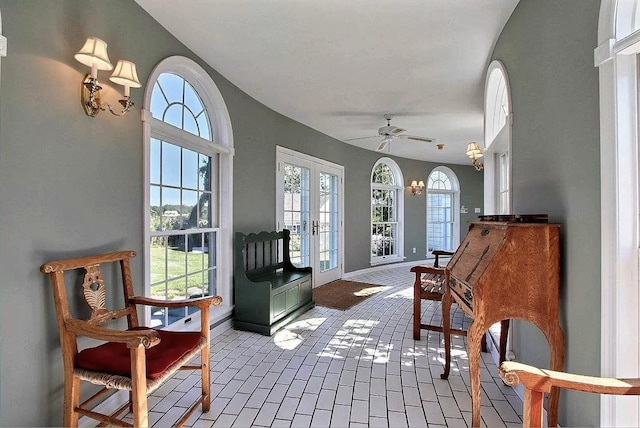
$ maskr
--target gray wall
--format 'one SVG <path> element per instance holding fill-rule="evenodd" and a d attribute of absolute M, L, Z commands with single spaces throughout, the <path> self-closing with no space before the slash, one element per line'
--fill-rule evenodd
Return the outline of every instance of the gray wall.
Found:
<path fill-rule="evenodd" d="M 236 155 L 234 161 L 234 229 L 242 232 L 274 228 L 275 145 L 280 145 L 345 165 L 345 234 L 346 272 L 368 267 L 369 235 L 369 175 L 378 154 L 350 147 L 284 117 L 257 103 L 199 60 L 132 1 L 66 0 L 38 0 L 22 1 L 0 0 L 4 34 L 9 40 L 9 55 L 2 60 L 2 85 L 0 95 L 0 361 L 0 426 L 61 425 L 62 389 L 62 368 L 52 298 L 47 278 L 38 272 L 39 265 L 51 259 L 126 248 L 143 251 L 143 177 L 142 126 L 138 109 L 121 119 L 104 112 L 94 119 L 85 116 L 78 99 L 81 78 L 88 71 L 72 57 L 89 35 L 107 40 L 111 59 L 128 58 L 136 62 L 140 79 L 144 83 L 155 65 L 170 55 L 184 55 L 200 63 L 216 82 L 227 104 L 233 126 Z M 406 196 L 407 248 L 417 247 L 416 256 L 407 251 L 410 260 L 422 259 L 425 249 L 424 195 L 414 198 Z M 480 206 L 482 199 L 482 177 L 469 166 L 451 166 L 462 184 L 462 203 L 469 207 Z M 425 179 L 435 164 L 398 159 L 407 186 L 411 179 Z M 100 74 L 106 100 L 113 102 L 118 98 L 105 72 Z M 143 292 L 140 258 L 133 263 L 133 277 L 137 292 Z M 132 90 L 133 101 L 141 107 L 143 90 Z M 476 215 L 463 216 L 464 223 Z"/>
<path fill-rule="evenodd" d="M 565 331 L 566 369 L 574 372 L 599 375 L 600 368 L 600 202 L 598 73 L 593 63 L 593 52 L 597 44 L 597 24 L 600 1 L 594 0 L 521 0 L 504 29 L 496 45 L 493 57 L 504 62 L 510 78 L 513 107 L 513 212 L 547 212 L 552 220 L 561 223 L 562 268 L 561 301 L 561 323 Z M 561 411 L 560 426 L 589 426 L 599 424 L 599 397 L 575 393 L 562 393 L 560 405 Z M 515 351 L 518 360 L 548 367 L 549 360 L 546 342 L 535 326 L 518 324 L 515 328 Z"/>

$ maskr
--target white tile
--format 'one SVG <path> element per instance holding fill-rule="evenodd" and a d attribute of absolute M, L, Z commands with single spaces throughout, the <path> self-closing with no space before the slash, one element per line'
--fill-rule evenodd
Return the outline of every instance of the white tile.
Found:
<path fill-rule="evenodd" d="M 221 414 L 215 421 L 211 426 L 217 428 L 226 428 L 230 427 L 234 423 L 238 416 L 234 415 L 226 414 Z M 195 424 L 194 427 L 195 428 Z"/>
<path fill-rule="evenodd" d="M 291 426 L 294 427 L 309 427 L 311 424 L 312 419 L 312 415 L 300 414 L 296 414 L 292 422 Z"/>
<path fill-rule="evenodd" d="M 244 428 L 248 427 L 252 425 L 255 418 L 258 413 L 258 409 L 250 408 L 244 408 L 235 420 L 232 427 Z"/>
<path fill-rule="evenodd" d="M 336 390 L 322 389 L 320 392 L 316 406 L 317 409 L 331 410 L 334 404 L 336 395 Z"/>
<path fill-rule="evenodd" d="M 406 415 L 404 411 L 404 410 L 401 412 L 389 411 L 388 413 L 389 423 L 389 427 L 397 427 L 399 428 L 404 427 L 408 427 Z"/>
<path fill-rule="evenodd" d="M 266 400 L 266 398 L 271 391 L 268 389 L 256 389 L 251 396 L 247 402 L 246 407 L 253 408 L 259 408 L 263 405 Z"/>
<path fill-rule="evenodd" d="M 279 407 L 279 404 L 273 403 L 265 403 L 261 408 L 258 413 L 253 423 L 253 424 L 257 425 L 266 426 L 270 426 L 274 419 Z"/>
<path fill-rule="evenodd" d="M 249 399 L 251 394 L 236 393 L 231 400 L 223 410 L 223 412 L 229 414 L 236 415 L 240 414 L 240 413 Z"/>
<path fill-rule="evenodd" d="M 297 407 L 298 407 L 300 400 L 299 398 L 289 397 L 285 397 L 282 401 L 278 411 L 276 415 L 276 419 L 281 419 L 292 420 L 295 415 Z"/>
<path fill-rule="evenodd" d="M 349 425 L 350 418 L 351 406 L 349 405 L 344 405 L 336 404 L 333 409 L 331 420 L 331 426 L 338 427 L 345 427 Z"/>
<path fill-rule="evenodd" d="M 288 385 L 280 384 L 275 384 L 266 399 L 266 402 L 277 403 L 281 403 L 285 396 L 288 390 Z"/>
<path fill-rule="evenodd" d="M 372 417 L 378 417 L 387 418 L 387 404 L 386 397 L 382 396 L 377 396 L 371 395 L 369 402 L 369 415 Z"/>
<path fill-rule="evenodd" d="M 392 391 L 388 391 L 387 396 L 387 404 L 389 411 L 404 412 L 405 408 L 404 400 L 402 392 Z"/>
<path fill-rule="evenodd" d="M 351 405 L 352 398 L 353 394 L 353 390 L 351 387 L 342 385 L 344 386 L 339 386 L 337 392 L 335 402 L 336 404 L 347 405 Z"/>
<path fill-rule="evenodd" d="M 423 407 L 426 417 L 428 424 L 446 425 L 445 419 L 440 406 L 438 402 L 423 402 Z"/>
<path fill-rule="evenodd" d="M 306 386 L 306 381 L 297 379 L 291 383 L 286 395 L 287 396 L 299 398 L 301 397 L 303 393 Z"/>
<path fill-rule="evenodd" d="M 416 427 L 427 426 L 427 422 L 426 420 L 424 411 L 422 407 L 406 406 L 405 410 L 407 417 L 409 427 Z"/>
<path fill-rule="evenodd" d="M 364 382 L 356 381 L 354 386 L 353 395 L 353 399 L 356 400 L 368 400 L 369 398 L 369 384 L 368 382 Z"/>
<path fill-rule="evenodd" d="M 313 415 L 318 398 L 318 394 L 313 394 L 304 392 L 302 396 L 299 403 L 296 413 L 301 414 Z"/>
<path fill-rule="evenodd" d="M 313 415 L 312 420 L 311 427 L 324 427 L 329 428 L 331 421 L 331 410 L 316 409 Z"/>
<path fill-rule="evenodd" d="M 307 382 L 305 389 L 305 392 L 319 394 L 322 387 L 323 381 L 324 383 L 324 378 L 316 376 L 311 376 Z"/>
<path fill-rule="evenodd" d="M 352 400 L 352 407 L 350 419 L 353 422 L 364 423 L 368 423 L 369 405 L 369 401 L 357 400 Z"/>

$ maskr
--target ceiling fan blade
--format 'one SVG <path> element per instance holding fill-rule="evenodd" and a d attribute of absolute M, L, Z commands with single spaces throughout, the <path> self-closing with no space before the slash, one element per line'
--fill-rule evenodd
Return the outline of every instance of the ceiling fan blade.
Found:
<path fill-rule="evenodd" d="M 396 136 L 401 133 L 406 132 L 406 129 L 398 128 L 394 128 L 388 133 L 391 135 Z"/>
<path fill-rule="evenodd" d="M 386 148 L 387 148 L 390 142 L 390 139 L 386 138 L 381 141 L 376 150 L 377 151 L 382 151 Z"/>
<path fill-rule="evenodd" d="M 360 137 L 348 139 L 341 140 L 346 142 L 348 141 L 363 140 L 361 139 L 376 138 L 380 136 L 378 135 L 372 135 L 370 136 Z"/>
<path fill-rule="evenodd" d="M 428 142 L 430 143 L 435 141 L 435 138 L 426 137 L 407 135 L 400 135 L 399 138 L 408 139 L 419 141 Z"/>

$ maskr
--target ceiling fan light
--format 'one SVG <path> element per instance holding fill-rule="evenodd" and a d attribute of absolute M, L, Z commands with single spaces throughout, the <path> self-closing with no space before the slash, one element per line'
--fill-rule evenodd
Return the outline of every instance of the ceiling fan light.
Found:
<path fill-rule="evenodd" d="M 388 147 L 389 147 L 389 145 L 391 140 L 390 138 L 386 138 L 381 141 L 376 150 L 379 151 L 381 151 Z"/>

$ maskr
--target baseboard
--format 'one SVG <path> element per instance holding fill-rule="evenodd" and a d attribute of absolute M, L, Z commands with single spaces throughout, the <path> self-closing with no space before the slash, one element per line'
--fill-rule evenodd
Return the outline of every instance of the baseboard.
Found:
<path fill-rule="evenodd" d="M 371 267 L 349 272 L 343 274 L 342 278 L 347 279 L 363 274 L 385 270 L 390 268 L 401 267 L 405 266 L 410 267 L 417 265 L 431 264 L 431 261 L 426 260 L 418 260 L 414 261 L 393 263 L 373 266 Z"/>

